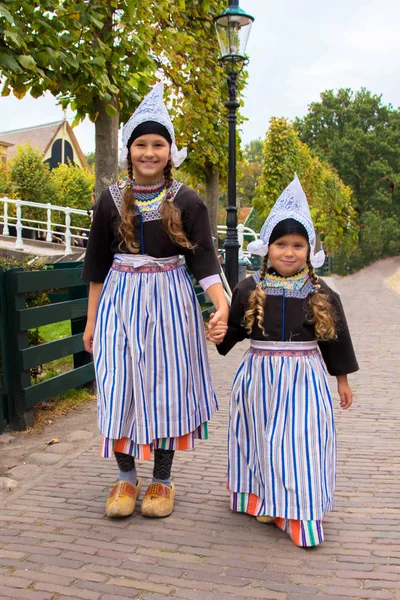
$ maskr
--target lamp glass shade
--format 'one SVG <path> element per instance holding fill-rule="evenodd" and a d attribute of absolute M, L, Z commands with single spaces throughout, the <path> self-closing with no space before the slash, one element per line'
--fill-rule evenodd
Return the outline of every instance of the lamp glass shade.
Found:
<path fill-rule="evenodd" d="M 221 60 L 244 61 L 246 56 L 246 49 L 249 36 L 254 19 L 255 18 L 246 13 L 239 7 L 236 6 L 227 9 L 219 16 L 214 19 L 221 55 Z"/>

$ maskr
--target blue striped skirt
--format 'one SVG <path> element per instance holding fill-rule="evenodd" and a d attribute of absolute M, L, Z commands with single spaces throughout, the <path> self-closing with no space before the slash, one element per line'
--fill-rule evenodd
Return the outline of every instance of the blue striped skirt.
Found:
<path fill-rule="evenodd" d="M 108 442 L 125 438 L 137 445 L 154 444 L 155 440 L 180 437 L 196 431 L 212 417 L 217 408 L 217 403 L 211 382 L 202 314 L 190 279 L 184 266 L 175 262 L 169 264 L 163 263 L 135 268 L 128 259 L 125 263 L 118 260 L 113 263 L 104 284 L 98 308 L 93 347 L 98 397 L 98 417 L 99 429 Z"/>
<path fill-rule="evenodd" d="M 333 509 L 336 453 L 333 408 L 324 364 L 316 342 L 257 342 L 253 340 L 251 348 L 243 357 L 233 384 L 230 405 L 229 432 L 228 488 L 231 493 L 231 510 L 257 515 L 266 515 L 298 520 L 320 520 L 324 514 Z"/>

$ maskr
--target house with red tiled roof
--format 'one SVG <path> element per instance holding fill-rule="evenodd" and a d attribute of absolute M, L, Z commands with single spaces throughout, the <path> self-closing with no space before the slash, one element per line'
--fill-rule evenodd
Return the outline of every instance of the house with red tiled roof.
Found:
<path fill-rule="evenodd" d="M 6 154 L 9 159 L 13 157 L 19 146 L 28 143 L 35 149 L 39 150 L 43 155 L 43 161 L 47 163 L 51 170 L 61 164 L 66 164 L 68 161 L 81 167 L 88 168 L 88 164 L 70 125 L 66 120 L 62 120 L 42 125 L 5 132 L 0 132 L 0 146 L 6 147 Z"/>
<path fill-rule="evenodd" d="M 238 224 L 246 225 L 246 223 L 254 207 L 241 207 L 243 208 L 238 208 L 237 215 L 238 220 Z M 217 221 L 218 225 L 226 225 L 226 217 L 227 213 L 225 208 L 218 209 L 218 214 Z"/>

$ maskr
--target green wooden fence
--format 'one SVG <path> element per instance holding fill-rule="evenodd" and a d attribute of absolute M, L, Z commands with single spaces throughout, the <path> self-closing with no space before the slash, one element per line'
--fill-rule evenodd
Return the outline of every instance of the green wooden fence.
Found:
<path fill-rule="evenodd" d="M 71 389 L 90 383 L 94 380 L 94 369 L 91 355 L 84 351 L 82 336 L 86 323 L 88 287 L 88 283 L 81 279 L 82 263 L 61 263 L 53 269 L 27 272 L 20 268 L 15 268 L 4 272 L 0 267 L 0 346 L 2 374 L 0 382 L 0 433 L 8 422 L 16 430 L 23 430 L 33 422 L 32 408 L 38 403 L 50 399 Z M 66 320 L 71 320 L 71 336 L 58 340 L 29 347 L 28 330 Z M 32 383 L 31 370 L 38 366 L 69 355 L 73 355 L 74 368 L 70 371 L 39 383 Z M 26 294 L 32 292 L 46 292 L 52 304 L 31 308 L 26 307 Z M 212 309 L 208 298 L 199 285 L 195 285 L 196 294 L 205 319 Z"/>
<path fill-rule="evenodd" d="M 7 422 L 15 429 L 22 430 L 32 422 L 32 409 L 34 405 L 75 388 L 94 381 L 93 357 L 84 351 L 82 336 L 86 322 L 88 287 L 88 283 L 81 279 L 81 264 L 78 268 L 65 264 L 66 268 L 27 272 L 19 268 L 0 272 L 1 293 L 0 298 L 0 331 L 2 366 L 2 381 L 0 391 L 0 429 Z M 28 340 L 28 330 L 41 326 L 55 323 L 70 319 L 72 335 L 66 338 L 30 347 Z M 32 383 L 31 368 L 73 354 L 74 362 L 73 370 L 38 383 Z M 26 294 L 30 292 L 53 292 L 61 289 L 65 299 L 48 305 L 31 308 L 26 307 Z"/>

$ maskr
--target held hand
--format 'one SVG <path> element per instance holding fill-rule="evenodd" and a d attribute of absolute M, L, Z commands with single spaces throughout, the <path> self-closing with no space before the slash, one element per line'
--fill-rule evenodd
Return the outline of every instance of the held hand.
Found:
<path fill-rule="evenodd" d="M 83 336 L 84 347 L 85 349 L 88 353 L 93 354 L 93 345 L 94 329 L 94 325 L 87 323 Z"/>
<path fill-rule="evenodd" d="M 222 342 L 226 334 L 228 327 L 226 321 L 222 320 L 222 319 L 216 322 L 214 318 L 216 314 L 212 313 L 210 316 L 210 320 L 208 326 L 208 333 L 210 341 L 216 344 L 218 344 Z"/>
<path fill-rule="evenodd" d="M 340 399 L 340 407 L 345 410 L 349 408 L 352 404 L 353 400 L 353 396 L 352 391 L 348 383 L 346 377 L 346 380 L 338 380 L 338 391 Z"/>
<path fill-rule="evenodd" d="M 210 314 L 209 329 L 209 330 L 214 328 L 219 322 L 223 322 L 226 326 L 228 321 L 229 311 L 228 307 L 227 306 L 227 310 L 220 309 L 215 312 Z"/>

